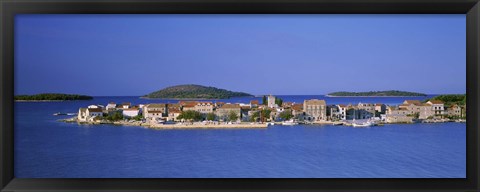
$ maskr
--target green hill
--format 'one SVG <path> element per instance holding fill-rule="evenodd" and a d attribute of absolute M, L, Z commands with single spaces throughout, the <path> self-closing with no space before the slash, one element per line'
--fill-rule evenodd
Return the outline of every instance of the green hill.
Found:
<path fill-rule="evenodd" d="M 227 99 L 233 97 L 238 97 L 253 96 L 247 93 L 239 92 L 234 92 L 223 89 L 213 87 L 209 87 L 200 85 L 188 84 L 190 85 L 180 85 L 168 87 L 151 93 L 145 96 L 147 98 L 161 98 L 184 99 Z"/>
<path fill-rule="evenodd" d="M 387 91 L 379 91 L 359 92 L 344 92 L 346 91 L 339 92 L 335 92 L 327 94 L 327 96 L 380 96 L 378 97 L 385 96 L 427 96 L 426 94 L 422 93 L 410 92 L 394 90 L 389 90 Z"/>
<path fill-rule="evenodd" d="M 460 105 L 465 105 L 466 103 L 466 94 L 448 94 L 444 95 L 439 95 L 434 97 L 430 99 L 425 100 L 424 102 L 426 102 L 430 100 L 439 100 L 443 102 L 444 102 L 445 105 L 448 106 L 455 104 Z"/>

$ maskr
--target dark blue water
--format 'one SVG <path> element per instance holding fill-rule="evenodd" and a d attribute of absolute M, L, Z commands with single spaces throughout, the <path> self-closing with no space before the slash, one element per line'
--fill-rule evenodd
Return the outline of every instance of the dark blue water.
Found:
<path fill-rule="evenodd" d="M 79 107 L 84 107 L 90 104 L 105 104 L 110 101 L 121 102 L 129 101 L 135 104 L 154 102 L 168 102 L 144 100 L 133 97 L 98 97 L 91 101 L 58 102 L 46 103 L 15 103 L 15 176 L 19 178 L 219 178 L 227 177 L 242 178 L 407 178 L 466 178 L 466 125 L 462 123 L 386 125 L 368 128 L 356 128 L 340 126 L 271 126 L 267 129 L 238 129 L 154 130 L 138 127 L 103 125 L 80 125 L 57 122 L 58 116 L 51 116 L 56 112 L 76 112 Z M 389 97 L 385 98 L 365 97 L 363 98 L 326 98 L 327 104 L 367 102 L 375 103 L 397 104 L 408 98 Z M 305 99 L 324 97 L 318 96 L 282 96 L 283 100 L 301 102 Z M 247 102 L 252 98 L 238 98 L 229 100 L 231 102 Z"/>

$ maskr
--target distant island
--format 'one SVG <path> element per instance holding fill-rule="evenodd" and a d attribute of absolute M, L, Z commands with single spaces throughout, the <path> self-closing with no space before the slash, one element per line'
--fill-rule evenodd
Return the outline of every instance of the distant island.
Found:
<path fill-rule="evenodd" d="M 93 98 L 94 97 L 83 95 L 71 94 L 51 93 L 41 93 L 43 94 L 27 95 L 20 95 L 14 96 L 14 100 L 17 101 L 58 101 L 77 100 L 92 100 Z"/>
<path fill-rule="evenodd" d="M 379 91 L 359 92 L 344 92 L 346 91 L 339 92 L 335 92 L 327 94 L 326 96 L 339 97 L 364 97 L 369 96 L 374 97 L 372 96 L 379 97 L 398 96 L 427 96 L 426 94 L 422 93 L 410 92 L 394 90 L 389 90 L 387 91 Z"/>
<path fill-rule="evenodd" d="M 235 92 L 223 89 L 213 87 L 191 84 L 186 85 L 180 85 L 168 87 L 160 90 L 156 91 L 144 96 L 143 98 L 154 98 L 177 99 L 227 99 L 233 97 L 243 97 L 254 96 L 247 93 L 239 92 Z"/>

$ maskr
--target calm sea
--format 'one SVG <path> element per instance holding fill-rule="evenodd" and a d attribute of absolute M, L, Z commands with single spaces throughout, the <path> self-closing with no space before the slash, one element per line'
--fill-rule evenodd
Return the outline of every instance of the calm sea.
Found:
<path fill-rule="evenodd" d="M 15 103 L 15 176 L 19 178 L 466 178 L 466 123 L 416 124 L 405 124 L 389 125 L 366 128 L 356 128 L 340 126 L 317 126 L 309 125 L 287 126 L 271 126 L 267 129 L 207 129 L 185 130 L 152 130 L 148 128 L 105 125 L 81 125 L 58 122 L 55 120 L 66 117 L 51 115 L 57 112 L 77 112 L 78 108 L 93 104 L 106 104 L 111 101 L 116 102 L 130 102 L 137 104 L 156 102 L 178 102 L 174 100 L 146 100 L 135 97 L 97 97 L 90 101 Z M 317 98 L 326 100 L 328 104 L 350 103 L 355 104 L 359 102 L 397 104 L 406 99 L 423 99 L 427 97 L 369 97 L 331 98 L 320 96 L 279 96 L 285 101 L 301 102 L 305 99 Z M 221 101 L 246 103 L 253 98 L 235 98 Z"/>

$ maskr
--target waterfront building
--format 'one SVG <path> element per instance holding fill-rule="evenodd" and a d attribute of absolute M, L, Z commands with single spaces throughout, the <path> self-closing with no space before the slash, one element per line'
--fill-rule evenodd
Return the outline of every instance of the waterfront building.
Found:
<path fill-rule="evenodd" d="M 327 115 L 326 110 L 326 104 L 325 100 L 312 99 L 310 100 L 304 100 L 304 105 L 303 109 L 305 113 L 305 117 L 304 118 L 305 120 L 314 121 L 327 120 L 326 115 Z"/>
<path fill-rule="evenodd" d="M 232 111 L 236 113 L 238 117 L 241 117 L 241 108 L 239 104 L 225 104 L 220 107 L 216 109 L 215 113 L 218 118 L 224 120 L 228 120 L 228 116 Z"/>
<path fill-rule="evenodd" d="M 131 108 L 127 109 L 123 109 L 122 112 L 122 113 L 124 117 L 131 118 L 139 115 L 140 113 L 140 109 L 138 108 Z"/>
<path fill-rule="evenodd" d="M 396 107 L 392 106 L 388 106 L 390 107 L 387 107 L 387 111 L 385 117 L 385 121 L 388 123 L 412 123 L 414 118 L 407 109 L 403 108 Z"/>
<path fill-rule="evenodd" d="M 426 103 L 430 104 L 432 107 L 433 112 L 434 110 L 434 115 L 437 116 L 441 116 L 445 115 L 444 103 L 442 101 L 438 100 L 431 100 Z"/>
<path fill-rule="evenodd" d="M 411 105 L 409 104 L 417 105 L 421 105 L 422 104 L 420 100 L 406 100 L 402 103 L 404 104 Z"/>
<path fill-rule="evenodd" d="M 397 107 L 400 109 L 404 109 L 403 110 L 407 111 L 408 116 L 409 115 L 413 115 L 420 112 L 420 107 L 421 103 L 417 104 L 409 103 L 411 104 L 401 104 Z"/>
<path fill-rule="evenodd" d="M 177 119 L 178 117 L 182 112 L 179 108 L 174 107 L 170 107 L 170 105 L 168 109 L 168 114 L 167 121 L 177 121 L 180 119 Z"/>
<path fill-rule="evenodd" d="M 292 107 L 294 103 L 292 102 L 283 102 L 281 107 L 288 109 Z"/>
<path fill-rule="evenodd" d="M 358 119 L 367 119 L 371 118 L 375 116 L 375 105 L 370 103 L 361 103 L 361 102 L 357 105 L 357 109 L 356 113 L 358 117 Z"/>
<path fill-rule="evenodd" d="M 181 105 L 182 111 L 193 110 L 195 110 L 196 104 L 197 106 L 197 101 L 180 101 L 179 104 Z"/>
<path fill-rule="evenodd" d="M 268 99 L 267 104 L 268 102 L 268 107 L 273 108 L 275 108 L 276 107 L 275 100 L 276 99 L 275 96 L 270 95 L 266 98 Z"/>
<path fill-rule="evenodd" d="M 346 120 L 347 118 L 347 106 L 348 105 L 341 104 L 337 105 L 337 107 L 340 121 L 341 120 Z"/>
<path fill-rule="evenodd" d="M 270 111 L 270 115 L 269 119 L 270 121 L 274 121 L 279 118 L 279 114 L 281 113 L 274 108 L 268 108 L 271 112 Z"/>
<path fill-rule="evenodd" d="M 463 111 L 461 106 L 460 106 L 456 104 L 453 105 L 447 108 L 447 115 L 451 117 L 455 117 L 459 118 L 460 117 L 464 117 Z"/>
<path fill-rule="evenodd" d="M 100 108 L 80 108 L 78 113 L 77 116 L 78 120 L 83 122 L 88 121 L 93 121 L 95 117 L 102 117 L 103 115 L 103 110 Z"/>
<path fill-rule="evenodd" d="M 196 105 L 195 105 L 193 110 L 197 111 L 203 114 L 212 113 L 214 108 L 214 106 L 212 102 L 197 102 Z"/>
<path fill-rule="evenodd" d="M 244 105 L 246 106 L 241 106 L 241 113 L 242 121 L 249 121 L 249 112 L 250 112 L 252 108 L 248 105 Z"/>
<path fill-rule="evenodd" d="M 90 105 L 86 108 L 103 108 L 103 106 L 99 105 Z"/>
<path fill-rule="evenodd" d="M 148 120 L 154 120 L 165 117 L 167 112 L 167 104 L 161 103 L 152 103 L 154 104 L 149 104 L 145 105 L 143 110 L 144 118 Z"/>
<path fill-rule="evenodd" d="M 78 120 L 83 122 L 86 121 L 87 121 L 87 117 L 86 110 L 88 108 L 79 108 L 79 111 L 77 115 Z"/>
<path fill-rule="evenodd" d="M 423 104 L 419 105 L 420 109 L 419 114 L 419 119 L 426 119 L 430 118 L 434 116 L 434 111 L 432 107 L 433 106 L 427 103 L 421 103 Z"/>
<path fill-rule="evenodd" d="M 218 108 L 224 105 L 226 103 L 224 102 L 216 102 L 215 104 L 215 108 Z"/>
<path fill-rule="evenodd" d="M 402 109 L 406 110 L 408 115 L 415 116 L 418 114 L 418 119 L 426 119 L 431 117 L 434 115 L 434 111 L 432 109 L 432 105 L 428 103 L 421 103 L 420 101 L 416 100 L 406 100 L 402 103 L 404 104 L 399 105 L 399 108 Z"/>
<path fill-rule="evenodd" d="M 327 108 L 327 119 L 332 121 L 336 121 L 341 119 L 340 116 L 341 118 L 341 113 L 339 111 L 339 107 L 336 105 L 328 105 Z"/>
<path fill-rule="evenodd" d="M 375 109 L 376 113 L 381 114 L 385 114 L 386 112 L 386 105 L 384 104 L 378 103 L 376 104 L 375 105 Z"/>
<path fill-rule="evenodd" d="M 292 110 L 292 114 L 295 118 L 299 119 L 303 119 L 304 114 L 303 109 L 303 104 L 299 103 L 300 104 L 293 104 L 291 108 Z"/>
<path fill-rule="evenodd" d="M 131 107 L 131 103 L 127 102 L 125 102 L 121 104 L 118 106 L 118 108 L 123 109 L 129 109 Z"/>
<path fill-rule="evenodd" d="M 355 106 L 350 104 L 346 106 L 346 120 L 348 120 L 359 119 L 359 115 L 357 111 L 357 106 Z"/>
<path fill-rule="evenodd" d="M 106 109 L 108 111 L 116 110 L 117 106 L 117 104 L 113 102 L 111 102 L 107 104 Z"/>
<path fill-rule="evenodd" d="M 88 117 L 92 117 L 103 116 L 103 112 L 102 108 L 87 108 L 86 112 L 87 116 Z"/>
<path fill-rule="evenodd" d="M 259 103 L 259 101 L 257 100 L 251 100 L 250 102 L 250 106 L 251 108 L 256 107 L 258 107 Z"/>

